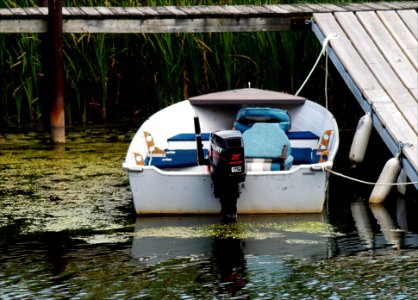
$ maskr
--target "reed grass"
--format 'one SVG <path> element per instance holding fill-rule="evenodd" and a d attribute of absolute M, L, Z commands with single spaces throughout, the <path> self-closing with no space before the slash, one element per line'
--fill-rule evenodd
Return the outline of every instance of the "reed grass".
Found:
<path fill-rule="evenodd" d="M 307 74 L 320 50 L 320 45 L 311 32 L 257 32 L 253 33 L 210 33 L 142 34 L 64 34 L 64 55 L 66 116 L 68 124 L 74 122 L 79 123 L 98 122 L 149 114 L 167 105 L 197 94 L 229 89 L 246 87 L 250 81 L 252 87 L 295 92 Z M 12 34 L 0 36 L 1 97 L 1 124 L 29 123 L 41 120 L 45 100 L 41 98 L 39 85 L 43 72 L 40 61 L 39 34 Z M 63 0 L 63 6 L 140 6 L 144 4 L 153 5 L 216 5 L 239 4 L 293 3 L 301 1 L 219 0 L 181 1 L 163 0 L 84 0 Z M 12 1 L 4 0 L 3 7 L 36 6 L 37 1 L 25 0 Z M 306 87 L 307 94 L 317 92 L 318 80 L 313 79 Z"/>

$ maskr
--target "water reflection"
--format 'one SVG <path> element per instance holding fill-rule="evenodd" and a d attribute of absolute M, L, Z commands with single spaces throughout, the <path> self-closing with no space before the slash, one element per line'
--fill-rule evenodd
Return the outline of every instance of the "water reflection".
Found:
<path fill-rule="evenodd" d="M 353 236 L 343 236 L 336 239 L 337 244 L 339 245 L 337 254 L 345 253 L 347 254 L 367 250 L 390 249 L 418 248 L 418 234 L 408 231 L 408 218 L 405 199 L 401 196 L 395 199 L 394 211 L 387 208 L 388 204 L 369 204 L 365 201 L 360 199 L 351 203 L 351 211 L 355 224 L 357 235 Z M 360 243 L 355 241 L 356 236 L 360 238 Z"/>
<path fill-rule="evenodd" d="M 241 240 L 230 237 L 226 238 L 214 238 L 213 245 L 213 264 L 219 279 L 219 292 L 228 294 L 234 296 L 245 287 L 247 282 L 246 265 L 243 249 L 243 244 Z"/>
<path fill-rule="evenodd" d="M 286 264 L 293 259 L 302 260 L 316 260 L 326 258 L 328 254 L 328 238 L 333 235 L 331 227 L 324 223 L 320 214 L 313 215 L 277 215 L 255 216 L 240 216 L 238 224 L 220 224 L 218 216 L 191 217 L 161 217 L 137 218 L 135 226 L 131 255 L 147 266 L 164 265 L 171 261 L 185 259 L 189 262 L 205 260 L 209 262 L 208 272 L 217 278 L 217 289 L 219 294 L 237 297 L 248 297 L 246 290 L 253 289 L 262 282 L 265 287 L 269 284 L 275 285 L 278 278 L 285 278 L 292 274 L 291 267 Z"/>
<path fill-rule="evenodd" d="M 326 245 L 328 237 L 333 234 L 332 229 L 328 224 L 324 223 L 321 214 L 288 214 L 284 215 L 254 215 L 240 216 L 239 222 L 235 224 L 220 224 L 218 216 L 207 216 L 195 217 L 191 216 L 181 217 L 141 217 L 136 220 L 132 249 L 133 257 L 140 258 L 146 263 L 154 264 L 166 259 L 188 255 L 202 255 L 206 256 L 212 253 L 219 252 L 212 249 L 216 245 L 221 246 L 231 240 L 242 248 L 244 255 L 271 255 L 290 256 L 307 259 L 319 259 L 327 256 L 327 249 Z"/>

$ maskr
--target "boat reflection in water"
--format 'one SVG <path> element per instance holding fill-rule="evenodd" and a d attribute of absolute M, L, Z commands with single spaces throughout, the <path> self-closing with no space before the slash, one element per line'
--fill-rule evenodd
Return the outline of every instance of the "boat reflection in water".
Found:
<path fill-rule="evenodd" d="M 290 259 L 307 260 L 319 260 L 327 257 L 327 240 L 332 233 L 329 225 L 324 222 L 321 214 L 285 214 L 281 215 L 242 215 L 236 224 L 223 224 L 219 222 L 219 216 L 154 217 L 137 218 L 136 222 L 132 248 L 132 256 L 140 260 L 146 265 L 166 265 L 179 262 L 183 259 L 189 264 L 193 261 L 210 265 L 208 272 L 217 277 L 219 286 L 233 294 L 244 287 L 253 284 L 258 280 L 263 280 L 270 275 L 288 277 L 292 272 L 286 264 Z M 252 274 L 250 278 L 245 274 Z"/>
<path fill-rule="evenodd" d="M 226 252 L 221 250 L 227 247 L 240 248 L 244 255 L 269 255 L 292 256 L 307 259 L 315 259 L 327 257 L 327 240 L 332 231 L 331 227 L 323 221 L 321 214 L 281 214 L 276 215 L 244 215 L 239 218 L 239 222 L 232 224 L 220 224 L 218 216 L 155 217 L 145 217 L 137 218 L 135 228 L 132 251 L 132 255 L 137 258 L 141 258 L 146 264 L 154 264 L 170 258 L 189 256 L 213 255 L 215 253 Z"/>
<path fill-rule="evenodd" d="M 219 222 L 218 216 L 187 216 L 141 217 L 136 220 L 132 249 L 132 257 L 140 259 L 145 265 L 153 265 L 171 259 L 185 257 L 208 258 L 213 259 L 219 262 L 240 263 L 243 256 L 247 262 L 253 258 L 270 256 L 308 260 L 317 260 L 369 250 L 386 249 L 418 248 L 418 235 L 413 228 L 408 228 L 407 210 L 404 198 L 399 198 L 393 210 L 388 210 L 384 205 L 378 204 L 369 205 L 366 201 L 356 201 L 350 204 L 356 232 L 337 232 L 334 226 L 327 223 L 322 214 L 286 214 L 264 215 L 242 215 L 236 224 L 223 224 Z"/>
<path fill-rule="evenodd" d="M 409 230 L 406 215 L 405 203 L 399 198 L 395 212 L 380 205 L 369 206 L 367 202 L 358 201 L 351 204 L 352 220 L 349 215 L 345 222 L 355 222 L 355 231 L 346 233 L 336 232 L 335 226 L 328 224 L 322 214 L 241 215 L 238 222 L 233 224 L 222 224 L 217 216 L 187 216 L 141 217 L 136 220 L 131 256 L 147 266 L 167 272 L 167 268 L 181 269 L 183 273 L 190 266 L 194 266 L 198 269 L 190 272 L 201 274 L 203 284 L 209 277 L 216 280 L 221 293 L 227 293 L 231 295 L 242 292 L 247 288 L 259 285 L 262 281 L 267 287 L 269 278 L 275 278 L 276 282 L 288 279 L 294 273 L 293 266 L 303 262 L 314 262 L 341 256 L 371 253 L 373 256 L 379 250 L 413 249 L 418 248 L 418 233 Z"/>

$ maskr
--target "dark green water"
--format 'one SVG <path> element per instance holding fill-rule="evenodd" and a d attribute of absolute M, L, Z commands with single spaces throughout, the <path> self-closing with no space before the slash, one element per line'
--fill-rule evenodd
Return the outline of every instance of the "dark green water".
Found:
<path fill-rule="evenodd" d="M 415 193 L 409 193 L 403 198 L 393 193 L 384 206 L 369 207 L 367 199 L 370 189 L 332 176 L 329 202 L 323 214 L 299 215 L 240 216 L 238 224 L 220 225 L 218 217 L 159 217 L 137 218 L 132 214 L 133 210 L 127 177 L 120 167 L 135 129 L 95 127 L 84 131 L 67 131 L 67 143 L 63 146 L 54 146 L 48 143 L 48 134 L 28 132 L 22 133 L 0 132 L 0 299 L 413 299 L 418 297 L 418 207 Z M 352 173 L 341 158 L 337 170 Z M 381 168 L 368 172 L 371 180 Z M 344 157 L 343 147 L 338 154 Z"/>

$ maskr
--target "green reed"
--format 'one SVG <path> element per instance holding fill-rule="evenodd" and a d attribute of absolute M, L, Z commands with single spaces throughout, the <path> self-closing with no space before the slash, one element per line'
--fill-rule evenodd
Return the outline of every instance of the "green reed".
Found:
<path fill-rule="evenodd" d="M 198 94 L 234 88 L 247 87 L 250 81 L 252 87 L 273 89 L 294 93 L 307 75 L 320 49 L 320 45 L 311 32 L 256 32 L 236 33 L 127 34 L 64 34 L 64 58 L 66 114 L 68 123 L 77 122 L 84 123 L 134 117 L 151 113 L 167 105 Z M 41 118 L 45 104 L 40 95 L 39 87 L 43 72 L 40 62 L 39 34 L 10 34 L 0 36 L 0 50 L 2 83 L 1 117 L 2 123 L 24 123 L 35 122 Z M 221 0 L 183 1 L 159 0 L 97 0 L 63 0 L 63 6 L 140 6 L 144 4 L 153 5 L 215 5 L 238 4 L 292 3 L 300 1 L 251 1 L 245 0 L 229 1 Z M 36 6 L 37 1 L 24 0 L 16 1 L 6 0 L 2 6 L 16 7 Z M 317 94 L 318 81 L 314 79 L 306 86 L 306 93 Z"/>

